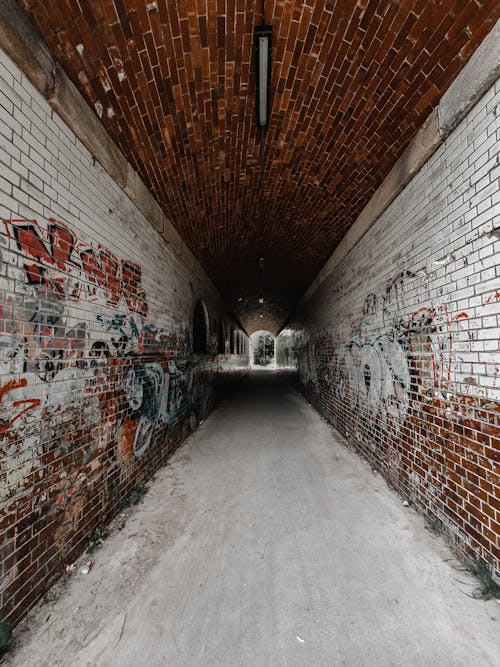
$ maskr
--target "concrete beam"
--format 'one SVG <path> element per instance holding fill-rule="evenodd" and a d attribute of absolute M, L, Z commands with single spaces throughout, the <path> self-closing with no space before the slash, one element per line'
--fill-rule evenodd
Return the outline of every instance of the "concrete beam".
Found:
<path fill-rule="evenodd" d="M 58 114 L 105 170 L 183 261 L 191 273 L 202 278 L 206 283 L 210 282 L 199 263 L 173 226 L 145 185 L 121 152 L 76 87 L 67 76 L 53 55 L 43 38 L 30 22 L 15 0 L 0 0 L 0 46 L 20 68 Z"/>
<path fill-rule="evenodd" d="M 86 104 L 78 90 L 64 72 L 59 64 L 57 64 L 54 77 L 54 84 L 51 92 L 46 98 L 52 107 L 77 136 L 89 151 L 108 173 L 122 190 L 126 185 L 127 179 L 127 161 L 111 139 L 88 105 Z"/>
<path fill-rule="evenodd" d="M 0 45 L 24 72 L 36 88 L 47 98 L 51 93 L 54 83 L 54 74 L 56 66 L 56 62 L 45 42 L 41 39 L 39 34 L 29 22 L 18 4 L 13 0 L 0 0 Z"/>
<path fill-rule="evenodd" d="M 350 252 L 372 226 L 466 115 L 473 106 L 500 76 L 500 21 L 498 21 L 441 99 L 439 105 L 433 110 L 408 147 L 396 163 L 328 260 L 299 301 L 296 310 L 300 310 L 337 266 Z"/>
<path fill-rule="evenodd" d="M 482 96 L 500 76 L 500 19 L 474 53 L 468 62 L 443 96 L 438 107 L 440 131 L 443 137 L 447 137 Z"/>
<path fill-rule="evenodd" d="M 144 215 L 148 219 L 158 232 L 163 233 L 164 219 L 165 217 L 161 208 L 144 184 L 140 177 L 130 164 L 127 163 L 126 175 L 124 191 Z"/>

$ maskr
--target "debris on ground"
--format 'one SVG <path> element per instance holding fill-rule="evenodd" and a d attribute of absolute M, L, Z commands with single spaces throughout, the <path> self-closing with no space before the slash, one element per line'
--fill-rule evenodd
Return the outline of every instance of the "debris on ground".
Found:
<path fill-rule="evenodd" d="M 94 565 L 94 561 L 92 559 L 88 559 L 85 565 L 80 568 L 80 573 L 83 574 L 88 574 Z"/>

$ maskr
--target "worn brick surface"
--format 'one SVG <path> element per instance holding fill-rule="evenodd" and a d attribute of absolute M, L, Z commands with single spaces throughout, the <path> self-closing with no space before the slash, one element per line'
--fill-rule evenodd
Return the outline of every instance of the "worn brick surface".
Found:
<path fill-rule="evenodd" d="M 38 25 L 60 62 L 140 175 L 249 330 L 282 326 L 298 296 L 305 290 L 461 68 L 500 15 L 500 4 L 495 0 L 266 0 L 266 21 L 273 24 L 272 115 L 266 141 L 265 242 L 264 318 L 259 319 L 257 261 L 259 149 L 255 121 L 252 32 L 261 19 L 261 0 L 87 0 L 20 0 L 21 5 Z"/>
<path fill-rule="evenodd" d="M 247 338 L 231 318 L 212 284 L 201 270 L 194 276 L 70 131 L 9 58 L 0 51 L 0 585 L 1 618 L 16 622 L 85 547 L 91 530 L 111 516 L 129 491 L 148 478 L 165 460 L 167 456 L 213 406 L 218 387 L 247 365 Z M 192 315 L 198 298 L 206 304 L 209 321 L 209 355 L 193 355 L 191 343 Z M 222 348 L 217 336 L 222 323 L 224 329 Z"/>
<path fill-rule="evenodd" d="M 406 499 L 434 523 L 439 522 L 460 547 L 490 561 L 500 575 L 500 201 L 498 149 L 500 137 L 500 80 L 479 102 L 398 197 L 305 304 L 278 345 L 282 362 L 289 362 L 297 353 L 301 383 L 313 403 L 388 480 Z"/>

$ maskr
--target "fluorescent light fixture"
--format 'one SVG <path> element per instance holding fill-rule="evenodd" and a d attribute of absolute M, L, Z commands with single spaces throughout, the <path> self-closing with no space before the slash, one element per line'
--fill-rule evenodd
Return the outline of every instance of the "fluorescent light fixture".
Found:
<path fill-rule="evenodd" d="M 255 26 L 254 39 L 256 55 L 256 89 L 257 111 L 257 125 L 260 127 L 267 127 L 269 119 L 270 93 L 271 59 L 272 33 L 272 26 L 265 26 Z"/>

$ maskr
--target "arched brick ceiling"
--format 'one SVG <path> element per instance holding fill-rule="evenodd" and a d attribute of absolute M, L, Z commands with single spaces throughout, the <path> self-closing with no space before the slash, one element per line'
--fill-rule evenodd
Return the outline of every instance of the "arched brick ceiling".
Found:
<path fill-rule="evenodd" d="M 266 0 L 266 22 L 273 24 L 272 114 L 266 140 L 264 214 L 264 252 L 265 258 L 263 319 L 258 298 L 258 182 L 259 150 L 254 101 L 253 28 L 261 22 L 261 0 L 18 0 L 42 31 L 59 61 L 76 84 L 222 292 L 247 330 L 266 328 L 274 331 L 283 324 L 298 298 L 313 279 L 439 99 L 500 15 L 499 0 Z"/>

